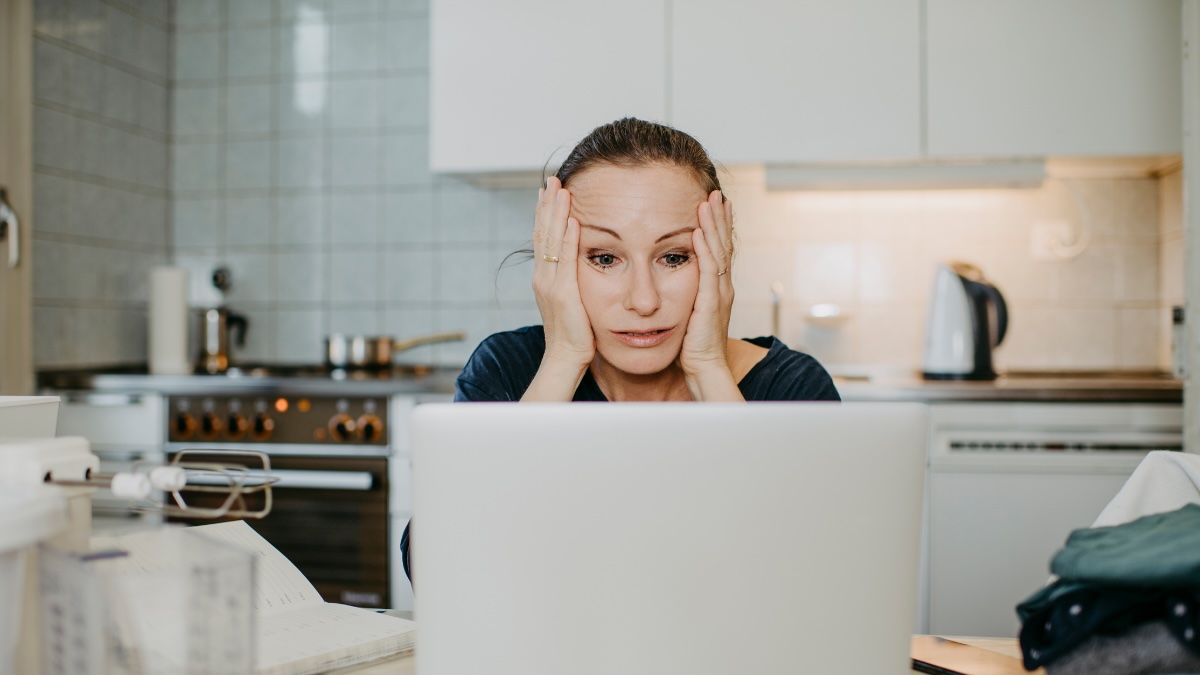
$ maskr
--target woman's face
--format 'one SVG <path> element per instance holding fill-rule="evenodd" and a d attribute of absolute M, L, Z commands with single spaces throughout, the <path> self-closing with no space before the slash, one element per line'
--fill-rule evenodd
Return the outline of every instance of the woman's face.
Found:
<path fill-rule="evenodd" d="M 692 232 L 699 226 L 698 205 L 708 197 L 696 179 L 684 169 L 664 164 L 638 167 L 594 166 L 579 173 L 570 180 L 571 213 L 581 224 L 578 282 L 582 302 L 594 330 L 597 353 L 618 369 L 631 374 L 652 374 L 666 369 L 678 356 L 698 292 L 699 269 L 692 243 Z"/>

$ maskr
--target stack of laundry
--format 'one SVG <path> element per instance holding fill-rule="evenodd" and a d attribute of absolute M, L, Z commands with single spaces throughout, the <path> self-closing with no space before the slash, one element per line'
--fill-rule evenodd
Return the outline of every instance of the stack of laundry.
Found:
<path fill-rule="evenodd" d="M 1200 505 L 1190 504 L 1178 510 L 1146 516 L 1123 525 L 1076 530 L 1052 561 L 1051 570 L 1059 578 L 1016 607 L 1022 623 L 1020 641 L 1026 669 L 1045 667 L 1050 675 L 1200 672 Z"/>

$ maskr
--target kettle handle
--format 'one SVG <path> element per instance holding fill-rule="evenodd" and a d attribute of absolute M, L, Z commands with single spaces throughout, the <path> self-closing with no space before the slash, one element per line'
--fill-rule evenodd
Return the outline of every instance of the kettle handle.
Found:
<path fill-rule="evenodd" d="M 236 343 L 239 348 L 245 348 L 246 333 L 248 329 L 248 317 L 238 314 L 229 314 L 227 320 L 227 324 L 231 332 L 237 330 L 236 339 Z"/>
<path fill-rule="evenodd" d="M 996 332 L 996 337 L 994 343 L 990 346 L 995 347 L 1002 342 L 1007 333 L 1008 319 L 1007 305 L 1002 295 L 997 288 L 989 284 L 983 284 L 981 285 L 987 294 L 995 310 L 997 319 Z"/>

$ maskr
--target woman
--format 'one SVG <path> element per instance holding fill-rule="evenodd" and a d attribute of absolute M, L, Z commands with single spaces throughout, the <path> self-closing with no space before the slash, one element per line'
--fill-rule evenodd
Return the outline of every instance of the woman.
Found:
<path fill-rule="evenodd" d="M 732 203 L 723 197 L 714 164 L 695 138 L 664 125 L 627 118 L 596 128 L 574 148 L 558 171 L 539 192 L 533 236 L 534 270 L 533 286 L 543 325 L 495 334 L 480 343 L 457 381 L 457 401 L 672 401 L 839 400 L 829 374 L 810 356 L 790 350 L 774 336 L 737 341 L 727 336 L 734 291 L 729 273 L 733 255 Z"/>
<path fill-rule="evenodd" d="M 734 291 L 729 273 L 733 250 L 732 204 L 723 197 L 714 164 L 695 138 L 663 125 L 627 118 L 596 128 L 574 148 L 558 171 L 539 192 L 533 236 L 535 266 L 533 288 L 544 324 L 495 334 L 480 343 L 457 380 L 455 401 L 654 401 L 841 400 L 828 374 L 813 357 L 791 350 L 774 336 L 735 341 L 727 336 Z M 402 562 L 410 581 L 410 523 L 401 538 Z"/>

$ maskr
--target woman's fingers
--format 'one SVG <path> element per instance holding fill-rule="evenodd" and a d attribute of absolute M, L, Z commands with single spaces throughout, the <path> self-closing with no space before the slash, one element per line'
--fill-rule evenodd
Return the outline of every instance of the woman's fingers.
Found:
<path fill-rule="evenodd" d="M 555 193 L 553 202 L 546 225 L 545 247 L 542 253 L 552 257 L 557 256 L 561 257 L 563 249 L 563 243 L 567 227 L 567 221 L 570 210 L 570 193 L 564 189 L 557 189 Z"/>
<path fill-rule="evenodd" d="M 718 283 L 718 264 L 710 245 L 711 241 L 703 229 L 693 231 L 693 245 L 700 263 L 700 287 L 696 302 L 697 310 L 715 308 L 716 298 L 719 292 Z"/>
<path fill-rule="evenodd" d="M 717 224 L 717 218 L 713 203 L 711 198 L 699 206 L 699 219 L 701 230 L 705 236 L 705 247 L 708 257 L 715 261 L 717 273 L 728 269 L 728 258 L 724 250 L 722 237 Z M 702 260 L 706 257 L 698 252 Z"/>

